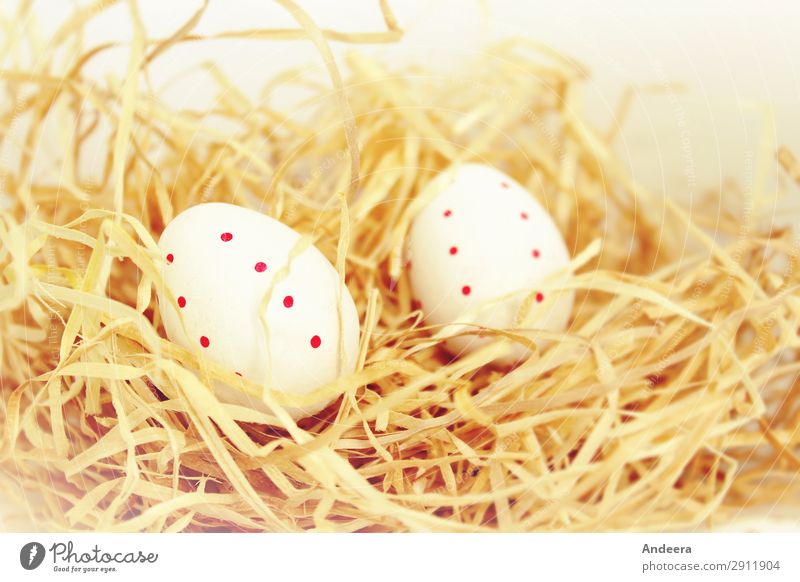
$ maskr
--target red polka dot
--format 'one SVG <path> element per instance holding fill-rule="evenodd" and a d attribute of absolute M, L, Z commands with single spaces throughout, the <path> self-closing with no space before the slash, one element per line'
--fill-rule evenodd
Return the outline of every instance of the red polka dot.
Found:
<path fill-rule="evenodd" d="M 321 338 L 317 335 L 316 335 L 311 338 L 310 343 L 311 347 L 315 349 L 320 347 L 321 343 Z"/>
<path fill-rule="evenodd" d="M 458 250 L 459 249 L 455 246 L 451 246 L 449 250 L 450 255 L 453 255 L 457 254 Z"/>
<path fill-rule="evenodd" d="M 471 292 L 471 287 L 468 285 L 466 285 L 462 287 L 462 293 L 463 295 L 468 296 Z"/>
<path fill-rule="evenodd" d="M 535 258 L 539 258 L 540 256 L 540 252 L 538 249 L 534 249 L 532 252 L 532 256 Z"/>
<path fill-rule="evenodd" d="M 181 296 L 177 298 L 178 307 L 183 308 L 186 306 L 186 301 L 185 297 Z"/>
<path fill-rule="evenodd" d="M 501 183 L 501 186 L 506 189 L 510 187 L 510 185 L 509 183 L 504 181 L 504 182 Z"/>
<path fill-rule="evenodd" d="M 417 299 L 412 299 L 411 304 L 412 309 L 416 310 L 422 308 L 422 302 Z"/>
<path fill-rule="evenodd" d="M 255 271 L 260 273 L 266 271 L 267 267 L 266 263 L 262 262 L 257 262 L 255 265 Z"/>
<path fill-rule="evenodd" d="M 452 214 L 452 210 L 448 209 L 444 211 L 444 217 L 450 217 Z"/>
<path fill-rule="evenodd" d="M 536 294 L 536 300 L 539 304 L 540 303 L 544 300 L 544 295 L 540 292 Z"/>
<path fill-rule="evenodd" d="M 294 301 L 292 296 L 286 296 L 283 300 L 283 304 L 286 308 L 290 308 L 294 305 Z"/>
<path fill-rule="evenodd" d="M 521 212 L 520 215 L 523 220 L 528 220 L 529 216 L 526 212 Z"/>
<path fill-rule="evenodd" d="M 166 255 L 166 260 L 168 264 L 172 264 L 174 260 L 174 255 L 171 253 L 170 253 Z"/>
<path fill-rule="evenodd" d="M 231 233 L 227 232 L 223 233 L 222 233 L 220 239 L 224 242 L 228 242 L 232 240 L 233 236 Z"/>
<path fill-rule="evenodd" d="M 200 339 L 200 343 L 203 348 L 208 348 L 210 344 L 210 340 L 206 336 L 202 336 Z"/>

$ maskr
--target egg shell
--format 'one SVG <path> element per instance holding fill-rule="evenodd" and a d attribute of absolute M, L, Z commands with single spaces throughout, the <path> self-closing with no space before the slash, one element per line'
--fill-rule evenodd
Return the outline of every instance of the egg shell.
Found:
<path fill-rule="evenodd" d="M 537 342 L 537 330 L 562 331 L 567 327 L 574 299 L 573 292 L 548 292 L 545 280 L 556 273 L 565 274 L 570 258 L 568 249 L 558 228 L 546 210 L 530 192 L 506 174 L 487 165 L 470 163 L 450 168 L 431 181 L 420 194 L 421 200 L 430 200 L 414 218 L 408 238 L 407 251 L 410 268 L 410 279 L 415 299 L 419 302 L 427 323 L 437 326 L 469 322 L 484 327 L 512 330 L 519 309 L 526 297 L 532 297 L 530 316 L 517 332 Z M 493 340 L 473 335 L 450 337 L 446 347 L 455 354 L 468 353 Z M 513 363 L 529 355 L 529 349 L 516 342 L 509 354 L 499 360 L 504 363 Z M 475 325 L 457 331 L 475 331 Z"/>
<path fill-rule="evenodd" d="M 302 236 L 281 222 L 253 210 L 226 203 L 207 203 L 194 206 L 181 213 L 166 227 L 159 241 L 164 260 L 163 280 L 177 302 L 177 308 L 160 294 L 159 303 L 167 335 L 173 341 L 190 350 L 196 351 L 251 381 L 280 392 L 303 395 L 355 369 L 359 342 L 359 322 L 355 304 L 347 288 L 340 285 L 337 271 L 319 250 L 311 244 L 292 258 L 287 277 L 276 277 L 290 262 L 290 255 Z M 228 386 L 218 385 L 214 387 L 221 400 L 267 411 L 266 404 Z M 303 409 L 290 408 L 289 412 L 296 418 L 318 412 L 329 403 L 321 402 Z M 341 306 L 343 356 L 340 361 L 339 306 Z M 271 293 L 263 321 L 259 314 L 267 293 Z"/>

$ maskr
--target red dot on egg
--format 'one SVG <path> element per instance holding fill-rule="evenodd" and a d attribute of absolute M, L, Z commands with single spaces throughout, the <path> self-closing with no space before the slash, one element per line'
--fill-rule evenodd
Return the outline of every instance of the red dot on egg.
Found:
<path fill-rule="evenodd" d="M 446 217 L 450 217 L 452 214 L 452 210 L 448 209 L 446 210 L 445 210 L 443 214 L 445 218 Z"/>
<path fill-rule="evenodd" d="M 177 298 L 177 303 L 180 308 L 184 308 L 186 305 L 186 301 L 185 297 L 181 296 Z"/>
<path fill-rule="evenodd" d="M 228 232 L 223 232 L 220 237 L 223 242 L 227 242 L 231 241 L 233 237 L 232 233 Z"/>
<path fill-rule="evenodd" d="M 538 293 L 537 293 L 535 298 L 536 298 L 537 303 L 541 303 L 544 299 L 544 295 L 540 292 Z"/>
<path fill-rule="evenodd" d="M 171 253 L 170 253 L 166 255 L 166 260 L 168 264 L 172 264 L 174 260 L 174 255 Z"/>
<path fill-rule="evenodd" d="M 456 246 L 452 246 L 449 250 L 450 255 L 455 255 L 458 253 L 458 249 Z"/>
<path fill-rule="evenodd" d="M 535 258 L 539 258 L 540 256 L 540 252 L 538 249 L 534 249 L 532 252 L 532 256 Z"/>
<path fill-rule="evenodd" d="M 311 338 L 310 343 L 311 347 L 315 349 L 320 347 L 321 343 L 321 338 L 317 335 L 316 335 Z"/>
<path fill-rule="evenodd" d="M 466 285 L 462 287 L 462 294 L 466 296 L 470 295 L 471 291 L 471 287 L 468 285 Z"/>
<path fill-rule="evenodd" d="M 201 336 L 200 341 L 201 346 L 204 348 L 208 348 L 210 344 L 210 342 L 209 338 L 205 336 Z"/>
<path fill-rule="evenodd" d="M 504 182 L 501 183 L 501 186 L 506 189 L 510 187 L 510 185 L 509 183 L 504 181 Z"/>
<path fill-rule="evenodd" d="M 266 263 L 262 262 L 257 262 L 255 265 L 255 271 L 260 273 L 266 271 L 267 267 Z"/>
<path fill-rule="evenodd" d="M 293 306 L 294 302 L 293 297 L 289 295 L 290 296 L 286 296 L 283 300 L 283 304 L 286 308 L 290 308 Z"/>
<path fill-rule="evenodd" d="M 525 212 L 521 212 L 520 215 L 520 216 L 523 220 L 527 220 L 529 219 L 529 215 Z"/>

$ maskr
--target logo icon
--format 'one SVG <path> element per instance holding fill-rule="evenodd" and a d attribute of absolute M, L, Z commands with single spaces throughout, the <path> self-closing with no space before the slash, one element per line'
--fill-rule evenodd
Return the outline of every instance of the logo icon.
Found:
<path fill-rule="evenodd" d="M 40 543 L 36 542 L 29 542 L 23 546 L 20 552 L 20 562 L 23 568 L 27 570 L 33 570 L 40 566 L 44 559 L 46 554 L 44 546 Z"/>

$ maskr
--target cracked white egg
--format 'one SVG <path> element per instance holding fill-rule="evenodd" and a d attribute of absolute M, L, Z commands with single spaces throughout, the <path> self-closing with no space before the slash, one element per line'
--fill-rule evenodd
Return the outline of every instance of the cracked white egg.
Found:
<path fill-rule="evenodd" d="M 166 332 L 170 340 L 189 350 L 198 352 L 246 379 L 272 390 L 302 396 L 356 368 L 359 339 L 359 320 L 353 299 L 347 288 L 341 284 L 337 270 L 313 244 L 300 245 L 301 235 L 283 223 L 253 210 L 227 203 L 205 203 L 188 208 L 167 225 L 158 243 L 164 258 L 164 283 L 175 299 L 175 305 L 159 293 L 159 303 Z M 229 386 L 214 386 L 220 400 L 268 411 L 266 405 Z M 315 414 L 330 402 L 320 402 L 302 409 L 288 408 L 294 418 Z"/>
<path fill-rule="evenodd" d="M 471 163 L 450 168 L 431 181 L 419 195 L 425 206 L 414 216 L 407 243 L 407 249 L 412 290 L 427 323 L 454 332 L 445 345 L 454 354 L 470 353 L 492 339 L 468 333 L 490 328 L 511 331 L 538 342 L 537 330 L 562 331 L 567 327 L 574 299 L 573 291 L 556 291 L 554 279 L 565 274 L 570 261 L 569 252 L 560 231 L 547 211 L 530 192 L 506 174 L 487 165 Z M 508 355 L 500 358 L 501 362 L 512 363 L 530 354 L 522 343 L 515 343 Z"/>

